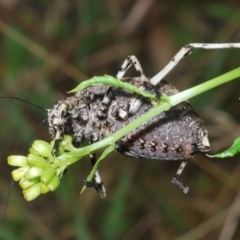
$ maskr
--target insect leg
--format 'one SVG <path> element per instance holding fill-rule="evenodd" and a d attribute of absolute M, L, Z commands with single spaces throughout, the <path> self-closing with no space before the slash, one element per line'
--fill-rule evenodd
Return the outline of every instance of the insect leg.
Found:
<path fill-rule="evenodd" d="M 141 66 L 138 60 L 135 56 L 129 56 L 124 62 L 116 76 L 117 78 L 121 80 L 129 68 L 130 68 L 133 64 L 135 68 L 140 74 L 141 79 L 143 82 L 147 80 L 146 76 L 144 74 Z M 84 182 L 85 186 L 90 187 L 94 187 L 98 192 L 102 199 L 106 196 L 106 190 L 103 184 L 99 173 L 96 170 L 93 180 L 91 181 L 84 180 Z M 97 113 L 100 118 L 105 118 L 108 109 L 107 109 L 111 101 L 112 95 L 112 87 L 110 87 L 106 93 L 103 99 L 101 104 L 98 109 L 98 113 Z M 141 99 L 133 99 L 131 100 L 130 109 L 130 113 L 135 113 L 140 108 L 142 104 Z M 94 166 L 96 162 L 96 155 L 91 153 L 90 157 L 92 165 Z"/>
<path fill-rule="evenodd" d="M 139 61 L 138 60 L 134 55 L 130 55 L 132 56 L 128 56 L 126 60 L 125 60 L 116 76 L 118 79 L 122 79 L 125 74 L 129 68 L 133 65 L 138 73 L 140 74 L 140 78 L 143 84 L 141 85 L 144 85 L 139 88 L 143 90 L 145 89 L 144 84 L 144 83 L 148 82 L 148 80 L 145 75 Z M 129 103 L 129 114 L 132 115 L 136 113 L 139 110 L 143 103 L 141 97 L 136 97 L 138 98 L 132 98 Z"/>
<path fill-rule="evenodd" d="M 193 195 L 192 194 L 192 193 L 189 188 L 188 186 L 184 186 L 182 182 L 179 179 L 179 178 L 185 167 L 187 163 L 186 159 L 185 161 L 182 162 L 176 174 L 173 178 L 171 182 L 176 185 L 179 186 L 180 190 L 181 188 L 185 194 Z"/>
<path fill-rule="evenodd" d="M 140 75 L 142 82 L 147 81 L 147 79 L 143 72 L 142 68 L 138 60 L 135 56 L 131 55 L 133 56 L 128 56 L 126 60 L 125 60 L 116 76 L 117 78 L 121 80 L 129 68 L 130 68 L 133 64 L 135 68 Z M 112 98 L 112 93 L 113 89 L 114 88 L 110 87 L 104 97 L 98 110 L 98 116 L 102 118 L 106 117 L 107 108 L 110 103 Z M 130 105 L 130 111 L 129 109 L 130 114 L 134 114 L 140 108 L 142 104 L 141 99 L 137 98 L 138 99 L 132 99 Z"/>
<path fill-rule="evenodd" d="M 134 55 L 130 55 L 132 56 L 128 56 L 126 60 L 125 60 L 116 76 L 118 79 L 122 79 L 125 74 L 129 68 L 130 68 L 133 64 L 136 70 L 140 75 L 143 80 L 146 80 L 146 77 L 138 60 Z"/>
<path fill-rule="evenodd" d="M 93 179 L 90 181 L 86 181 L 88 180 L 84 179 L 84 183 L 86 187 L 94 187 L 99 194 L 101 198 L 105 198 L 106 196 L 106 190 L 104 185 L 102 181 L 99 173 L 98 170 L 97 170 L 94 175 Z M 96 154 L 90 154 L 90 159 L 93 166 L 95 165 L 96 161 Z"/>
<path fill-rule="evenodd" d="M 87 179 L 83 179 L 85 187 L 94 187 L 99 194 L 101 198 L 105 198 L 106 196 L 106 190 L 104 185 L 102 181 L 99 173 L 98 170 L 97 170 L 94 175 L 93 179 L 90 181 L 85 180 Z M 94 166 L 96 162 L 96 154 L 91 154 L 89 155 L 91 163 Z M 92 141 L 90 141 L 90 144 L 94 142 Z"/>
<path fill-rule="evenodd" d="M 164 68 L 157 74 L 152 78 L 150 79 L 150 83 L 155 86 L 156 85 L 176 66 L 184 57 L 190 55 L 193 50 L 197 48 L 204 49 L 219 49 L 236 48 L 240 48 L 240 43 L 229 43 L 219 44 L 199 43 L 191 43 L 180 49 L 180 50 Z"/>

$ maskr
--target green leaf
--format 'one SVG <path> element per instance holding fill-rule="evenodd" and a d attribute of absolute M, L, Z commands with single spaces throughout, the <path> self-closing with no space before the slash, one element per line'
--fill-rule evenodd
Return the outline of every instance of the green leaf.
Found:
<path fill-rule="evenodd" d="M 235 139 L 233 145 L 231 147 L 224 151 L 220 153 L 213 155 L 206 155 L 213 158 L 215 157 L 218 158 L 222 158 L 231 157 L 240 152 L 240 137 L 239 137 Z"/>

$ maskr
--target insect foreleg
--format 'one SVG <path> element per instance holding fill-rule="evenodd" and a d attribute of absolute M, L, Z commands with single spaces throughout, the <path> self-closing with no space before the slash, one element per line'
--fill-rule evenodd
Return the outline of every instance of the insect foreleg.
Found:
<path fill-rule="evenodd" d="M 125 74 L 129 68 L 130 68 L 133 64 L 137 72 L 139 72 L 140 75 L 143 80 L 146 80 L 146 77 L 138 60 L 134 55 L 130 55 L 132 56 L 128 56 L 126 60 L 125 60 L 116 76 L 118 79 L 122 79 Z"/>
<path fill-rule="evenodd" d="M 141 66 L 139 62 L 135 56 L 129 56 L 124 62 L 121 67 L 119 72 L 117 73 L 116 77 L 121 80 L 129 68 L 130 68 L 133 64 L 135 68 L 140 74 L 141 79 L 143 82 L 147 80 L 144 74 Z M 110 87 L 104 96 L 101 103 L 98 108 L 97 112 L 97 116 L 102 119 L 106 118 L 107 116 L 108 107 L 111 102 L 112 98 L 112 93 L 113 89 L 114 88 Z M 89 187 L 93 187 L 98 191 L 100 196 L 103 198 L 106 196 L 106 190 L 103 184 L 99 173 L 96 170 L 93 180 L 89 182 L 90 181 L 84 180 L 84 182 L 85 186 Z M 135 113 L 141 107 L 142 103 L 140 99 L 133 99 L 129 102 L 131 102 L 129 109 L 130 109 L 130 113 Z M 90 157 L 92 165 L 94 166 L 96 162 L 96 158 L 95 154 L 91 154 Z M 120 109 L 117 110 L 120 111 Z M 93 142 L 95 141 L 90 141 Z"/>
<path fill-rule="evenodd" d="M 99 194 L 101 198 L 105 198 L 106 196 L 106 190 L 104 185 L 102 181 L 99 173 L 98 170 L 97 170 L 94 175 L 93 179 L 90 181 L 84 180 L 84 182 L 85 186 L 90 187 L 94 187 Z M 92 165 L 94 166 L 96 162 L 96 154 L 90 154 L 90 157 L 89 155 Z"/>

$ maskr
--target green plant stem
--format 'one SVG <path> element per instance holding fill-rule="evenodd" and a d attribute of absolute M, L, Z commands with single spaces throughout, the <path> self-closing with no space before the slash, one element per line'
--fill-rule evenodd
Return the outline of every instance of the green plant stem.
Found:
<path fill-rule="evenodd" d="M 56 166 L 69 165 L 77 161 L 84 156 L 102 150 L 111 145 L 136 128 L 145 122 L 151 119 L 161 113 L 161 112 L 169 110 L 171 107 L 181 102 L 200 94 L 218 86 L 240 77 L 240 67 L 229 72 L 215 78 L 206 82 L 189 89 L 168 97 L 164 96 L 162 104 L 158 106 L 153 108 L 120 130 L 104 139 L 98 142 L 69 153 L 67 153 L 61 156 L 61 161 L 54 164 Z"/>
<path fill-rule="evenodd" d="M 238 67 L 238 68 L 212 79 L 208 81 L 191 88 L 183 91 L 175 95 L 171 96 L 170 97 L 170 103 L 173 105 L 175 105 L 181 102 L 191 98 L 216 87 L 240 77 L 240 67 Z"/>
<path fill-rule="evenodd" d="M 72 90 L 68 92 L 70 93 L 80 91 L 93 85 L 99 84 L 103 84 L 112 86 L 125 89 L 137 94 L 138 94 L 151 99 L 154 100 L 156 100 L 156 95 L 146 91 L 142 90 L 141 90 L 135 86 L 126 82 L 124 82 L 114 77 L 107 75 L 103 75 L 105 76 L 96 76 L 91 79 L 88 80 L 81 83 L 75 88 Z"/>
<path fill-rule="evenodd" d="M 104 151 L 101 156 L 95 164 L 89 175 L 86 180 L 89 181 L 91 181 L 93 177 L 94 174 L 98 168 L 100 163 L 108 154 L 114 150 L 115 146 L 116 145 L 112 145 L 110 146 L 104 150 Z M 80 194 L 86 189 L 86 186 L 84 186 L 81 191 Z"/>

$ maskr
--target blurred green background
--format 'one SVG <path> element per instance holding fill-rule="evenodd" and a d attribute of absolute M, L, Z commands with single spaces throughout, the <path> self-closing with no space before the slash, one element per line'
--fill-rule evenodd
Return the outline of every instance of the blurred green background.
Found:
<path fill-rule="evenodd" d="M 165 1 L 143 0 L 71 0 L 50 1 L 46 0 L 0 0 L 0 95 L 20 97 L 45 108 L 50 108 L 54 102 L 65 98 L 68 92 L 80 82 L 93 76 L 106 74 L 115 75 L 126 57 L 133 54 L 139 59 L 147 76 L 151 77 L 163 68 L 180 48 L 191 42 L 207 42 L 211 43 L 232 42 L 240 42 L 240 4 L 236 1 Z M 194 191 L 193 197 L 186 196 L 170 182 L 181 162 L 156 161 L 132 159 L 114 152 L 100 165 L 100 171 L 107 190 L 107 198 L 102 201 L 93 189 L 88 189 L 80 197 L 79 192 L 83 185 L 82 179 L 88 175 L 91 169 L 88 158 L 70 167 L 62 179 L 59 188 L 53 193 L 41 196 L 32 202 L 25 201 L 17 183 L 13 187 L 4 219 L 0 223 L 0 239 L 14 240 L 19 239 L 67 240 L 76 239 L 90 240 L 167 239 L 240 239 L 239 216 L 240 209 L 239 190 L 240 171 L 239 156 L 222 160 L 212 159 L 200 155 L 190 162 L 180 179 Z M 6 164 L 7 156 L 21 153 L 36 128 L 46 116 L 45 113 L 29 105 L 13 100 L 0 99 L 0 198 L 0 209 L 2 214 L 6 201 L 5 197 L 10 185 L 12 168 Z M 191 103 L 209 128 L 213 154 L 228 147 L 240 133 L 239 99 L 240 95 L 239 81 L 235 81 L 191 99 Z M 186 58 L 165 78 L 178 88 L 183 90 L 240 66 L 240 48 L 229 50 L 195 50 L 192 55 Z M 50 140 L 47 123 L 35 135 L 35 139 Z M 128 76 L 135 76 L 136 72 L 130 71 Z"/>

